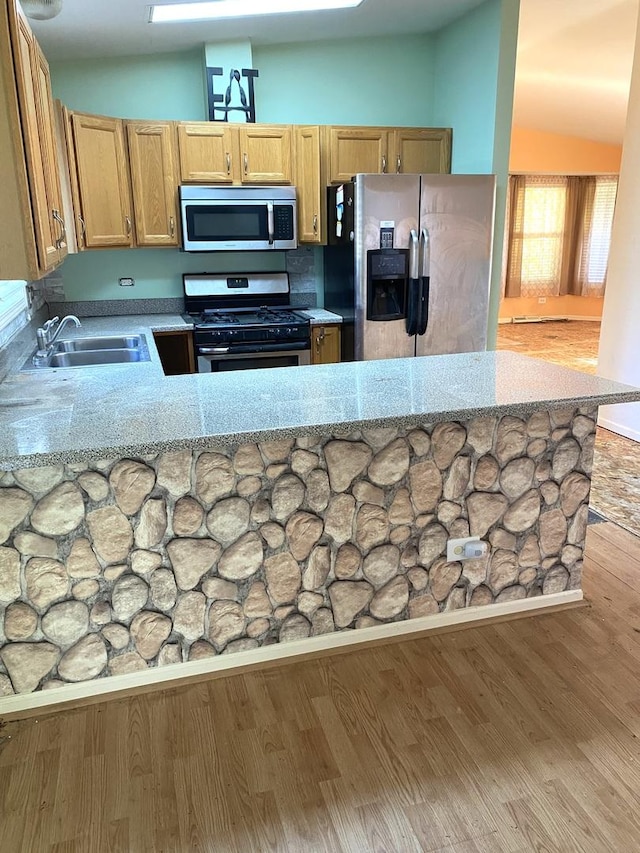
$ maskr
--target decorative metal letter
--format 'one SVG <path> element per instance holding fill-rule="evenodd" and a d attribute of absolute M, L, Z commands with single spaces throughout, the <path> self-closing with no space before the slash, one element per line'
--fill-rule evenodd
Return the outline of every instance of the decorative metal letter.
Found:
<path fill-rule="evenodd" d="M 252 69 L 237 69 L 231 68 L 229 72 L 229 82 L 224 94 L 216 94 L 214 90 L 214 78 L 223 77 L 225 73 L 222 67 L 207 67 L 207 84 L 209 121 L 229 122 L 229 112 L 239 112 L 244 114 L 246 123 L 255 123 L 254 82 L 254 78 L 259 76 L 258 70 Z M 246 79 L 247 92 L 242 84 L 241 77 Z"/>

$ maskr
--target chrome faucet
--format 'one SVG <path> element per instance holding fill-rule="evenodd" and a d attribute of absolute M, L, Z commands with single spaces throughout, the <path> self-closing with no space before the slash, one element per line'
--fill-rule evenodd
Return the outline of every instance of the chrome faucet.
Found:
<path fill-rule="evenodd" d="M 51 354 L 53 346 L 55 342 L 65 327 L 72 321 L 78 328 L 81 324 L 80 320 L 74 315 L 67 315 L 61 321 L 57 316 L 45 322 L 42 327 L 37 329 L 36 335 L 37 339 L 38 349 L 33 358 L 34 365 L 42 364 Z"/>

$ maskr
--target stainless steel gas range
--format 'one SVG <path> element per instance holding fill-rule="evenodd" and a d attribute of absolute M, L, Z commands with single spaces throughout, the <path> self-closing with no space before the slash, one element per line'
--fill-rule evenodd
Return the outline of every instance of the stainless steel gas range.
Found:
<path fill-rule="evenodd" d="M 260 368 L 305 365 L 310 363 L 310 321 L 304 315 L 291 308 L 288 273 L 250 273 L 237 275 L 213 274 L 185 274 L 183 280 L 187 318 L 194 324 L 194 344 L 198 372 L 203 373 Z"/>

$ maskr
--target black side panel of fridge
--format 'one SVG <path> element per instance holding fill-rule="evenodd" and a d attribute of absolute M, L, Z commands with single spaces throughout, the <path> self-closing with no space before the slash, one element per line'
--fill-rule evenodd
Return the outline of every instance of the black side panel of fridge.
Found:
<path fill-rule="evenodd" d="M 328 245 L 324 247 L 324 304 L 326 309 L 343 317 L 342 332 L 342 361 L 354 361 L 355 277 L 355 264 L 354 243 L 351 238 L 354 230 L 354 186 L 352 182 L 341 186 L 331 186 L 327 188 Z M 342 201 L 338 200 L 341 191 Z"/>

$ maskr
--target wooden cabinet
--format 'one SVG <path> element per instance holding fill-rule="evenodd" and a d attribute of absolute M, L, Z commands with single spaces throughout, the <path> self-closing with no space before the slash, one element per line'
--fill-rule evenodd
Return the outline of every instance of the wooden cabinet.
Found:
<path fill-rule="evenodd" d="M 340 127 L 328 127 L 324 154 L 330 183 L 342 183 L 350 180 L 356 173 L 448 173 L 451 167 L 451 128 Z"/>
<path fill-rule="evenodd" d="M 449 173 L 451 169 L 451 130 L 446 128 L 401 128 L 390 132 L 389 150 L 391 157 L 389 171 L 408 174 L 425 173 Z"/>
<path fill-rule="evenodd" d="M 238 126 L 241 173 L 240 177 L 241 183 L 271 184 L 291 184 L 293 176 L 292 163 L 292 135 L 290 126 L 258 125 L 247 124 Z"/>
<path fill-rule="evenodd" d="M 2 153 L 0 171 L 0 278 L 37 279 L 57 266 L 66 254 L 65 226 L 61 214 L 61 198 L 49 73 L 48 66 L 25 18 L 14 0 L 2 4 L 0 15 L 0 87 L 2 91 L 0 102 L 0 149 Z"/>
<path fill-rule="evenodd" d="M 177 148 L 175 125 L 170 122 L 150 122 L 126 121 L 133 200 L 134 221 L 137 246 L 179 246 L 178 184 L 176 152 Z"/>
<path fill-rule="evenodd" d="M 195 373 L 196 369 L 193 341 L 193 332 L 189 329 L 184 330 L 158 331 L 154 332 L 154 339 L 160 358 L 165 375 L 177 375 Z"/>
<path fill-rule="evenodd" d="M 312 354 L 311 356 L 312 364 L 328 364 L 341 362 L 341 328 L 339 324 L 331 324 L 329 325 L 313 325 L 311 328 L 311 344 Z"/>
<path fill-rule="evenodd" d="M 292 156 L 292 130 L 290 125 L 264 125 L 256 124 L 242 125 L 224 124 L 213 122 L 181 122 L 178 126 L 178 134 L 181 183 L 244 184 L 291 184 L 293 179 Z"/>
<path fill-rule="evenodd" d="M 325 220 L 326 200 L 324 164 L 321 155 L 320 126 L 300 126 L 294 128 L 295 150 L 295 183 L 297 190 L 298 216 L 298 241 L 304 243 L 323 243 L 326 226 Z"/>
<path fill-rule="evenodd" d="M 328 127 L 325 152 L 328 164 L 327 170 L 330 183 L 347 183 L 356 173 L 382 173 L 388 170 L 388 128 L 364 127 Z"/>
<path fill-rule="evenodd" d="M 83 240 L 86 248 L 129 247 L 134 245 L 133 216 L 123 121 L 119 119 L 73 112 L 72 117 L 73 140 L 77 174 L 80 215 L 83 225 Z"/>
<path fill-rule="evenodd" d="M 227 124 L 212 122 L 200 122 L 188 123 L 180 122 L 178 126 L 178 138 L 181 183 L 214 183 L 231 184 L 238 169 L 237 133 Z"/>

